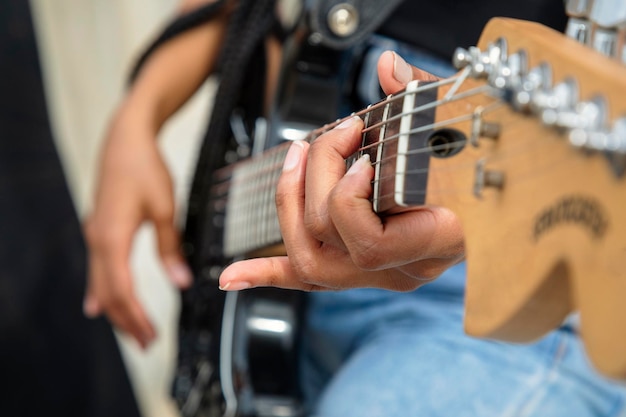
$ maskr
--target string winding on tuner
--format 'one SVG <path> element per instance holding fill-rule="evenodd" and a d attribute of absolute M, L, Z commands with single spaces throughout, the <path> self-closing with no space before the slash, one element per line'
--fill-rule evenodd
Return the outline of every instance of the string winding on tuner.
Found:
<path fill-rule="evenodd" d="M 571 77 L 553 86 L 550 64 L 544 63 L 528 70 L 526 52 L 522 50 L 511 55 L 507 55 L 507 41 L 502 38 L 492 43 L 483 51 L 476 47 L 467 49 L 459 48 L 455 51 L 453 63 L 458 68 L 469 68 L 469 76 L 486 80 L 495 93 L 511 104 L 514 109 L 536 115 L 546 125 L 563 131 L 572 146 L 588 151 L 605 153 L 615 175 L 621 178 L 626 170 L 626 115 L 611 122 L 609 120 L 608 105 L 602 95 L 597 95 L 586 101 L 579 100 L 577 81 Z"/>

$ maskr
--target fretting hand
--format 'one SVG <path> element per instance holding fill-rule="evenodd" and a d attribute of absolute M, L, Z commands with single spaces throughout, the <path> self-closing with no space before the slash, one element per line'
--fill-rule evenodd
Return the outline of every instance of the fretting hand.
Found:
<path fill-rule="evenodd" d="M 312 145 L 297 141 L 290 147 L 277 188 L 277 202 L 279 221 L 288 256 L 253 259 L 237 262 L 227 267 L 219 279 L 223 290 L 238 290 L 252 287 L 269 286 L 307 290 L 342 289 L 360 287 L 374 287 L 402 291 L 412 290 L 435 278 L 450 266 L 463 259 L 463 235 L 458 219 L 451 211 L 441 207 L 423 207 L 383 218 L 374 213 L 369 199 L 374 170 L 364 156 L 345 173 L 345 159 L 359 147 L 363 124 L 359 118 L 353 117 L 316 139 Z M 378 67 L 380 81 L 384 92 L 399 92 L 411 79 L 432 80 L 433 76 L 409 65 L 393 52 L 387 52 L 381 56 Z"/>

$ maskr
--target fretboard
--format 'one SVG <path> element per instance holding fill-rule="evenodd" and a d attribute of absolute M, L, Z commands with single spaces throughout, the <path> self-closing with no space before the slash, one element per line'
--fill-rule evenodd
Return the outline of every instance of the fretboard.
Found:
<path fill-rule="evenodd" d="M 430 155 L 423 151 L 432 132 L 436 105 L 437 83 L 424 86 L 412 81 L 405 90 L 355 114 L 364 120 L 362 147 L 345 162 L 349 166 L 365 153 L 369 154 L 375 173 L 372 185 L 372 203 L 374 211 L 381 214 L 402 207 L 424 204 Z M 224 168 L 215 175 L 216 182 L 212 189 L 213 200 L 226 205 L 223 248 L 224 255 L 229 257 L 244 255 L 281 242 L 281 236 L 275 203 L 276 186 L 289 143 L 284 143 L 258 155 Z M 310 133 L 306 140 L 312 141 L 342 121 L 338 120 Z"/>

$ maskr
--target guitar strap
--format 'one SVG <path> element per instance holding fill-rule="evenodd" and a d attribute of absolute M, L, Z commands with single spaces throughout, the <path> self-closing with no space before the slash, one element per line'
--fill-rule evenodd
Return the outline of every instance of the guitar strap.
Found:
<path fill-rule="evenodd" d="M 216 205 L 208 204 L 215 171 L 227 163 L 225 156 L 240 148 L 230 125 L 234 114 L 241 114 L 245 129 L 252 132 L 256 120 L 265 115 L 263 108 L 266 84 L 266 61 L 265 40 L 271 32 L 286 42 L 292 30 L 305 26 L 308 33 L 315 33 L 322 47 L 338 49 L 338 55 L 366 37 L 401 1 L 357 0 L 349 1 L 352 8 L 363 8 L 356 28 L 347 36 L 336 35 L 328 24 L 328 16 L 339 1 L 323 1 L 287 0 L 238 0 L 237 6 L 230 16 L 216 71 L 221 75 L 208 126 L 201 143 L 189 196 L 183 242 L 184 251 L 195 278 L 195 284 L 182 294 L 182 302 L 179 339 L 179 361 L 173 391 L 175 397 L 184 408 L 189 404 L 189 377 L 202 387 L 202 394 L 212 406 L 217 407 L 219 402 L 207 387 L 214 382 L 212 378 L 203 382 L 202 376 L 184 373 L 189 369 L 195 370 L 200 362 L 214 365 L 217 372 L 222 373 L 220 358 L 222 327 L 220 311 L 224 309 L 224 293 L 218 290 L 211 278 L 212 266 L 222 264 L 219 218 L 224 215 Z M 131 82 L 152 53 L 163 44 L 183 32 L 219 16 L 220 9 L 229 0 L 223 0 L 200 8 L 171 22 L 140 58 L 132 74 Z M 313 83 L 317 87 L 311 94 L 298 94 L 300 100 L 313 98 L 336 101 L 336 97 L 320 94 L 319 84 Z M 290 21 L 278 19 L 288 7 L 299 16 Z M 211 346 L 203 346 L 201 352 L 196 351 L 207 333 L 211 335 Z M 310 81 L 317 81 L 311 71 L 301 78 Z M 297 362 L 291 355 L 285 355 L 283 360 L 287 363 Z M 259 362 L 250 358 L 250 366 L 258 368 Z M 339 67 L 331 66 L 330 75 L 339 72 Z M 297 377 L 284 377 L 286 381 L 296 381 Z M 297 391 L 295 382 L 288 391 Z M 252 385 L 259 389 L 258 381 L 253 380 Z M 330 88 L 336 95 L 340 88 Z M 315 59 L 326 61 L 316 54 Z"/>
<path fill-rule="evenodd" d="M 226 2 L 226 0 L 218 0 L 209 4 L 200 7 L 178 17 L 166 25 L 159 34 L 149 45 L 140 56 L 133 68 L 129 77 L 129 83 L 132 84 L 143 66 L 147 60 L 160 46 L 184 32 L 200 25 L 212 19 Z"/>
<path fill-rule="evenodd" d="M 215 97 L 209 124 L 201 145 L 189 197 L 185 229 L 183 240 L 193 253 L 188 253 L 192 269 L 196 271 L 199 265 L 195 265 L 197 257 L 193 255 L 203 251 L 202 244 L 202 236 L 204 229 L 201 205 L 210 191 L 206 184 L 211 184 L 211 177 L 215 169 L 225 164 L 223 159 L 232 139 L 230 124 L 231 116 L 236 109 L 242 109 L 246 120 L 251 121 L 262 115 L 266 68 L 264 45 L 263 41 L 276 24 L 274 9 L 276 0 L 240 0 L 237 8 L 231 17 L 218 63 L 218 71 L 229 76 L 222 76 Z"/>
<path fill-rule="evenodd" d="M 218 73 L 229 75 L 221 79 L 214 101 L 214 105 L 207 130 L 202 142 L 190 192 L 184 239 L 187 248 L 194 248 L 200 240 L 199 234 L 203 228 L 199 221 L 200 202 L 204 200 L 207 189 L 206 185 L 215 169 L 222 165 L 221 158 L 224 154 L 231 136 L 230 119 L 234 110 L 243 108 L 246 120 L 249 122 L 262 115 L 262 101 L 258 98 L 264 96 L 265 62 L 263 40 L 272 31 L 285 33 L 288 29 L 284 23 L 277 18 L 284 9 L 299 10 L 320 44 L 335 49 L 346 49 L 362 40 L 382 23 L 402 0 L 353 0 L 342 2 L 335 0 L 240 0 L 230 20 L 218 63 Z M 161 46 L 179 34 L 215 18 L 227 0 L 220 0 L 196 9 L 173 20 L 149 46 L 140 57 L 131 73 L 130 82 L 134 80 L 151 54 Z M 333 12 L 338 7 L 344 7 L 356 13 L 356 27 L 347 34 L 338 34 L 329 23 Z M 193 266 L 193 255 L 190 259 Z"/>

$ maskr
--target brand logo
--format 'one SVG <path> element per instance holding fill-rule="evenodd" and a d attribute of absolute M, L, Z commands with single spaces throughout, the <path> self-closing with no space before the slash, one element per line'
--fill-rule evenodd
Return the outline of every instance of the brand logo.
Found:
<path fill-rule="evenodd" d="M 602 207 L 595 199 L 581 196 L 569 196 L 560 200 L 550 207 L 540 213 L 535 222 L 533 235 L 535 240 L 539 240 L 542 236 L 557 226 L 563 224 L 576 224 L 584 227 L 589 230 L 592 236 L 599 239 L 603 236 L 608 227 L 608 220 Z"/>

